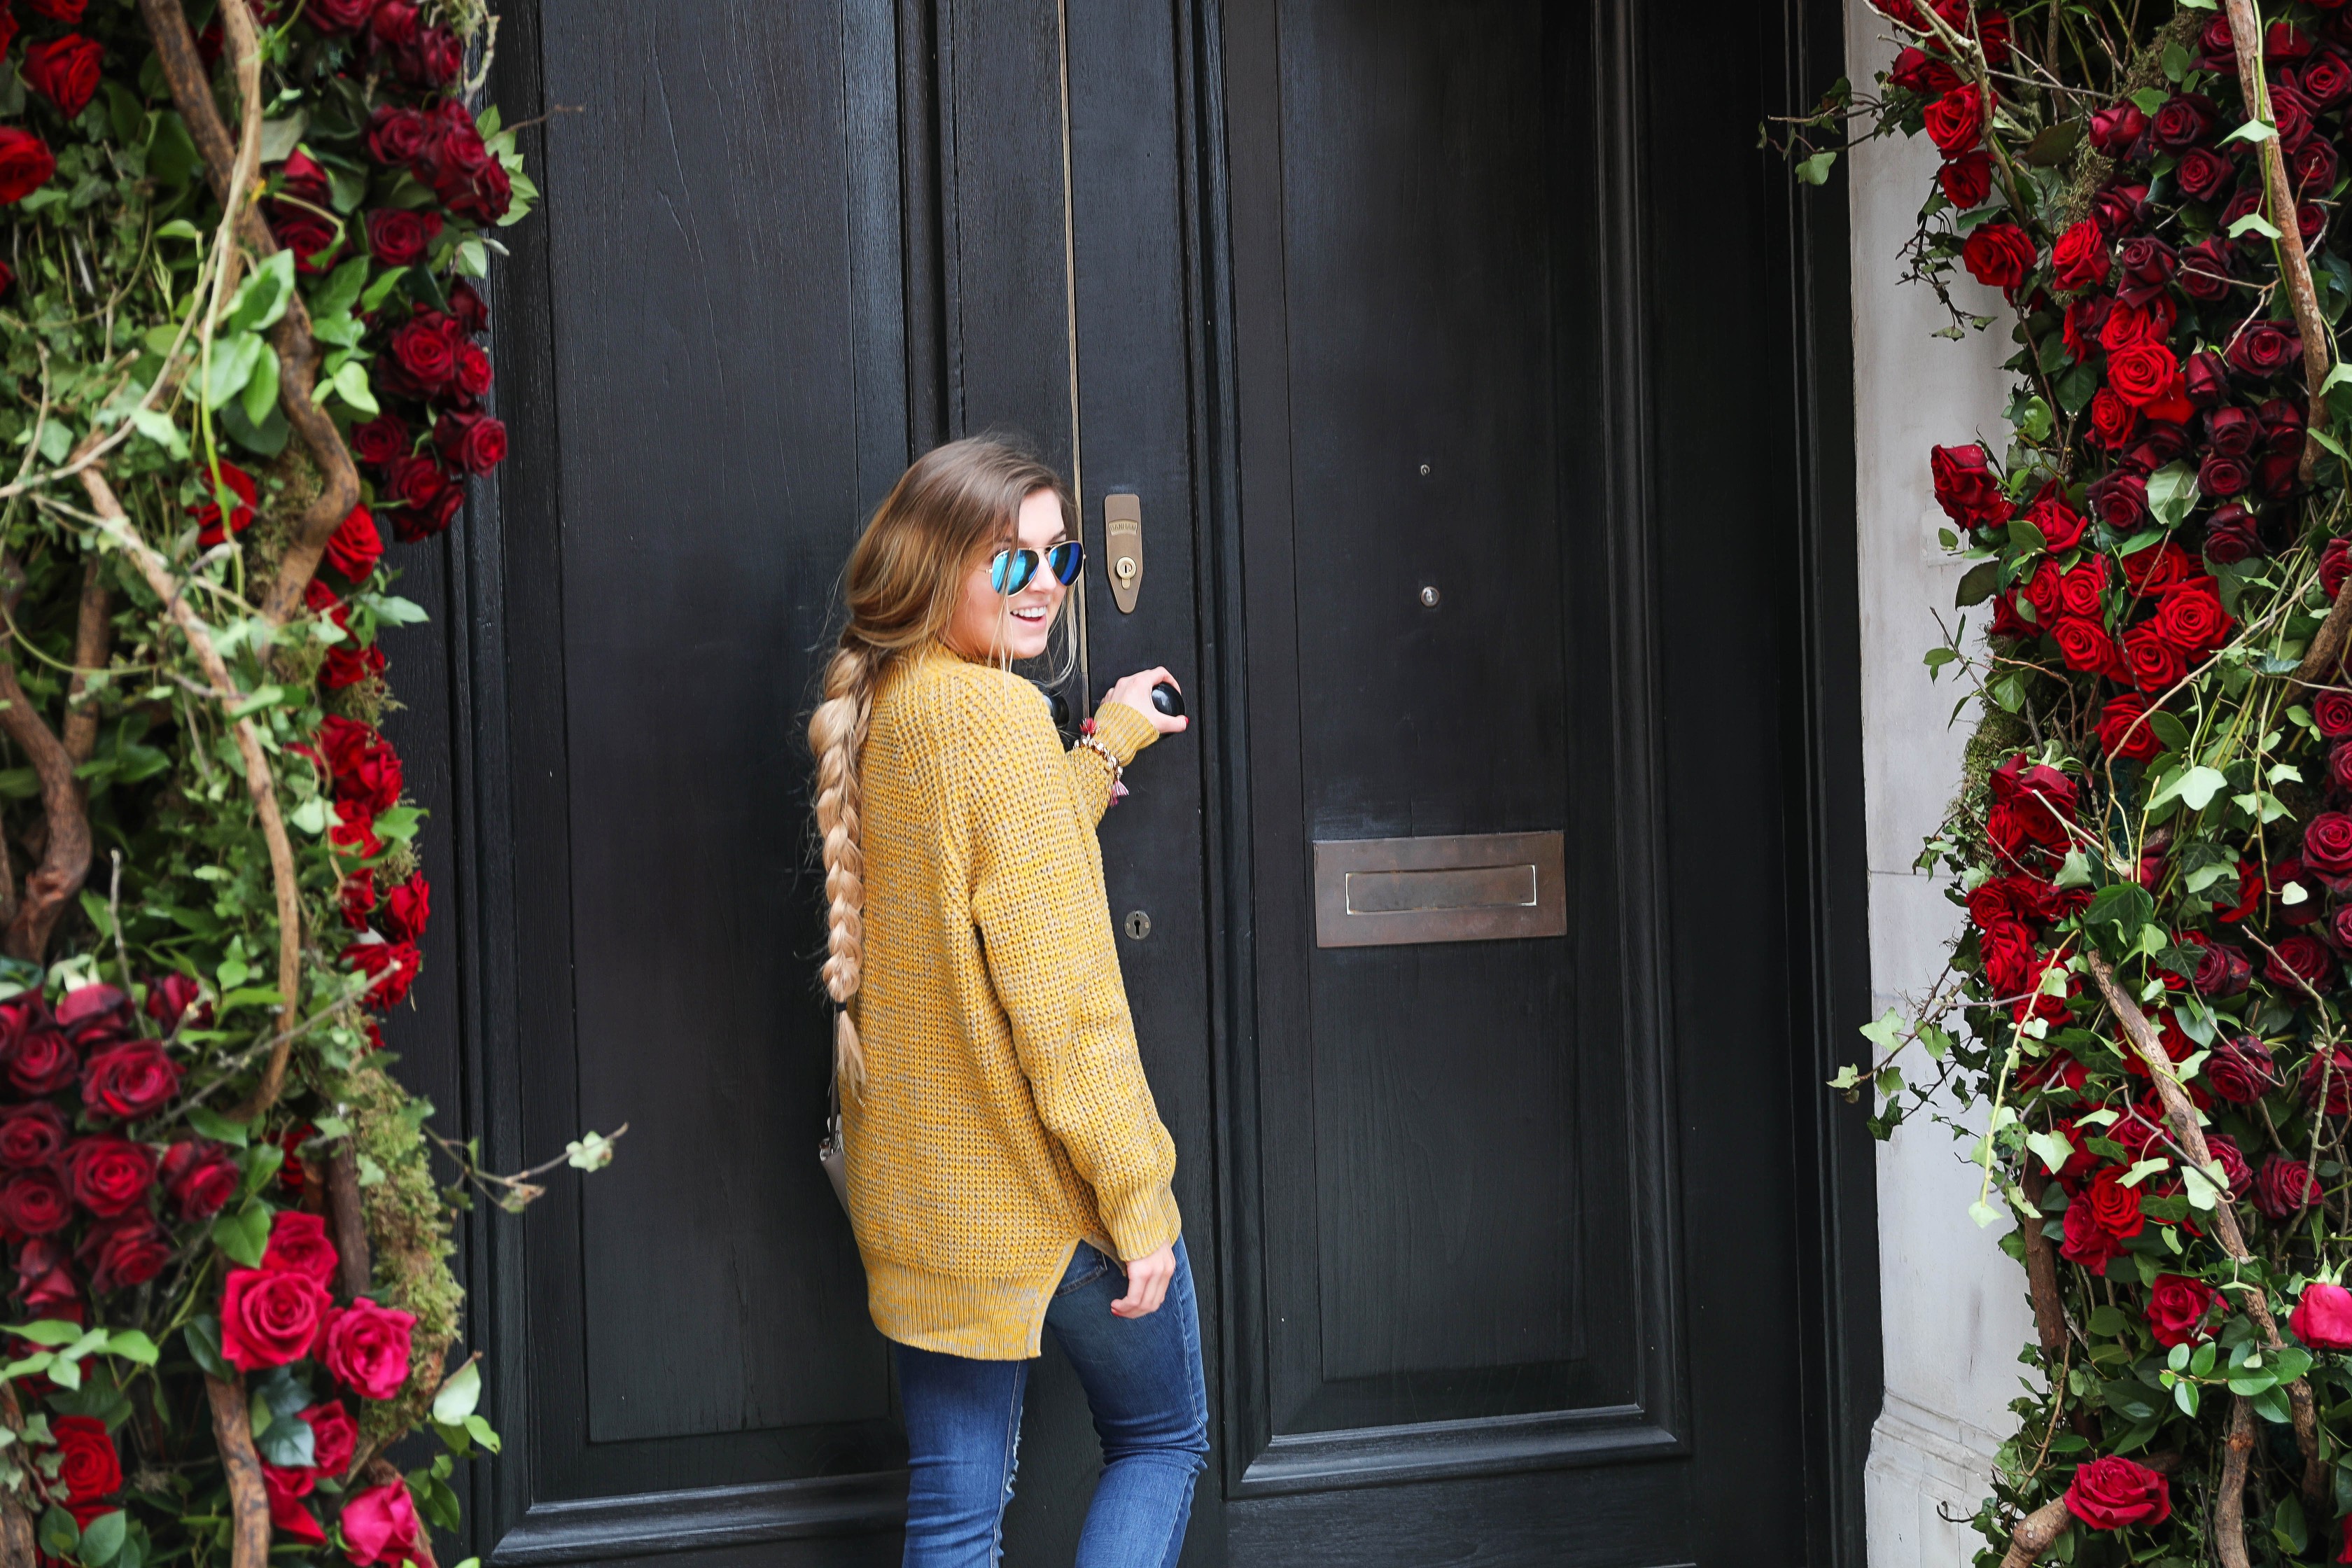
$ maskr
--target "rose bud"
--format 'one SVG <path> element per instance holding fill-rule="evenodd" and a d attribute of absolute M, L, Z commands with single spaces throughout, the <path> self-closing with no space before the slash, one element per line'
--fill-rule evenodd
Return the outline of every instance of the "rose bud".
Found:
<path fill-rule="evenodd" d="M 2192 355 L 2183 367 L 2183 380 L 2189 402 L 2200 407 L 2210 408 L 2226 400 L 2230 392 L 2226 365 L 2220 355 L 2209 350 Z"/>
<path fill-rule="evenodd" d="M 2352 1292 L 2337 1285 L 2317 1280 L 2306 1285 L 2289 1320 L 2289 1328 L 2305 1345 L 2317 1351 L 2352 1351 Z"/>
<path fill-rule="evenodd" d="M 2261 539 L 2259 519 L 2249 508 L 2234 501 L 2217 510 L 2208 521 L 2205 553 L 2210 561 L 2226 565 L 2264 553 Z"/>
<path fill-rule="evenodd" d="M 2145 114 L 2132 102 L 2126 100 L 2092 112 L 2089 129 L 2090 140 L 2096 150 L 2111 157 L 2123 157 L 2147 129 L 2148 122 Z"/>

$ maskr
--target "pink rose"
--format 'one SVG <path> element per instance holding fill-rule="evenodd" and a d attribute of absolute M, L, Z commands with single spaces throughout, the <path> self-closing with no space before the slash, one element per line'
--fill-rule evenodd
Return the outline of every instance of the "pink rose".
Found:
<path fill-rule="evenodd" d="M 327 1332 L 323 1359 L 331 1373 L 369 1400 L 389 1400 L 398 1394 L 409 1376 L 412 1333 L 415 1320 L 410 1313 L 383 1307 L 364 1297 L 336 1316 Z"/>
<path fill-rule="evenodd" d="M 421 1559 L 420 1529 L 408 1489 L 404 1482 L 394 1482 L 362 1490 L 349 1499 L 341 1511 L 340 1523 L 350 1562 L 362 1568 L 383 1563 L 387 1568 Z"/>

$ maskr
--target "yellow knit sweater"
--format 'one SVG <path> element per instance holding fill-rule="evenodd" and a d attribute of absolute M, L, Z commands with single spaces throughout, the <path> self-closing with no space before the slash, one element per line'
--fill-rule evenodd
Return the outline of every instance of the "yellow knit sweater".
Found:
<path fill-rule="evenodd" d="M 1038 1356 L 1046 1306 L 1078 1241 L 1091 1237 L 1126 1261 L 1147 1256 L 1178 1237 L 1181 1218 L 1170 1186 L 1175 1154 L 1141 1068 L 1114 943 L 1095 830 L 1108 802 L 1112 771 L 1089 747 L 1062 751 L 1043 697 L 1025 679 L 936 647 L 895 659 L 878 685 L 860 766 L 865 882 L 863 982 L 853 1005 L 867 1071 L 862 1094 L 843 1096 L 850 1215 L 868 1277 L 871 1315 L 887 1338 L 921 1348 L 989 1361 Z M 1149 720 L 1125 705 L 1105 704 L 1097 732 L 1123 764 L 1157 736 Z"/>

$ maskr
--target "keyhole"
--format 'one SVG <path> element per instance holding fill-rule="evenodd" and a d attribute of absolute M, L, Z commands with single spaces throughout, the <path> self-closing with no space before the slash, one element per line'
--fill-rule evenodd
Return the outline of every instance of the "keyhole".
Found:
<path fill-rule="evenodd" d="M 1116 564 L 1116 574 L 1122 582 L 1131 581 L 1137 574 L 1138 568 L 1133 557 L 1121 556 Z"/>
<path fill-rule="evenodd" d="M 1145 911 L 1139 910 L 1130 912 L 1126 918 L 1124 923 L 1126 933 L 1132 939 L 1139 941 L 1148 937 L 1151 925 L 1150 919 Z"/>
<path fill-rule="evenodd" d="M 1419 593 L 1420 603 L 1425 607 L 1434 608 L 1440 602 L 1441 596 L 1440 592 L 1434 584 L 1428 584 L 1422 587 Z"/>

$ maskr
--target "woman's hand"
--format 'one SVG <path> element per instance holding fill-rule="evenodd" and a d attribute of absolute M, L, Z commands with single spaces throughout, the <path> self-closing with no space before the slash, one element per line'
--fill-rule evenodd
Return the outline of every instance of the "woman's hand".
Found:
<path fill-rule="evenodd" d="M 1162 734 L 1181 732 L 1188 727 L 1189 718 L 1161 714 L 1151 701 L 1151 688 L 1162 681 L 1178 686 L 1171 674 L 1162 667 L 1127 676 L 1111 687 L 1105 700 L 1130 706 L 1152 722 L 1156 731 Z"/>
<path fill-rule="evenodd" d="M 1176 1268 L 1172 1243 L 1146 1257 L 1124 1265 L 1129 1289 L 1127 1296 L 1111 1303 L 1112 1313 L 1123 1318 L 1139 1318 L 1156 1311 L 1162 1303 Z M 1129 677 L 1129 682 L 1149 679 L 1148 676 Z M 1148 699 L 1149 685 L 1143 688 Z M 1165 671 L 1152 672 L 1164 677 Z"/>

